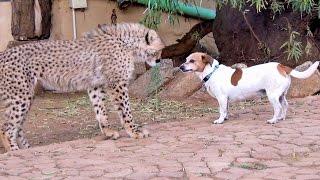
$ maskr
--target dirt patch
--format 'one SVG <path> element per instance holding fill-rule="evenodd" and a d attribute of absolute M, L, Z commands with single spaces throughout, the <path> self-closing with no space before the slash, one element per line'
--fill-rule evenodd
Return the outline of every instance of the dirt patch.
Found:
<path fill-rule="evenodd" d="M 100 132 L 97 122 L 89 100 L 86 93 L 60 94 L 46 92 L 38 95 L 35 99 L 27 118 L 24 127 L 26 135 L 32 146 L 40 146 L 79 139 L 96 137 Z M 135 121 L 142 125 L 177 121 L 183 121 L 200 117 L 209 116 L 213 119 L 218 117 L 218 109 L 217 104 L 213 104 L 211 99 L 207 101 L 200 101 L 195 98 L 189 98 L 184 101 L 163 100 L 151 98 L 146 100 L 135 99 L 131 99 L 132 110 Z M 244 109 L 249 106 L 256 105 L 266 105 L 266 99 L 255 101 L 247 101 L 231 104 L 231 111 L 235 110 Z M 108 101 L 108 109 L 110 110 L 109 121 L 113 128 L 120 130 L 122 129 L 116 112 Z M 4 107 L 0 106 L 0 114 L 3 115 L 4 111 Z M 0 142 L 0 153 L 5 152 Z M 0 124 L 3 124 L 3 119 L 1 119 Z"/>
<path fill-rule="evenodd" d="M 91 138 L 97 136 L 100 132 L 97 122 L 89 100 L 86 93 L 62 94 L 58 94 L 46 92 L 37 96 L 32 106 L 25 123 L 24 128 L 26 135 L 32 146 L 39 146 L 86 138 Z M 145 101 L 142 101 L 138 99 L 131 99 L 133 114 L 136 121 L 141 124 L 159 123 L 171 121 L 182 121 L 190 118 L 202 116 L 217 112 L 217 109 L 207 104 L 198 104 L 194 105 L 176 101 L 161 101 L 157 99 L 149 99 Z M 109 122 L 111 123 L 112 127 L 120 130 L 121 128 L 116 112 L 108 101 L 108 106 L 110 110 Z M 0 114 L 3 115 L 4 111 L 4 107 L 0 106 Z M 0 142 L 0 152 L 3 152 L 2 144 Z M 0 124 L 3 124 L 3 119 L 2 117 Z"/>

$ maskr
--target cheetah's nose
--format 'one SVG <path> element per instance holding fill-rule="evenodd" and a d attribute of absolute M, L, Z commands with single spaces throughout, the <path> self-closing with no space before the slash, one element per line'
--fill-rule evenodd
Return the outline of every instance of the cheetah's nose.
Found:
<path fill-rule="evenodd" d="M 159 63 L 160 63 L 160 59 L 158 59 L 154 62 Z"/>

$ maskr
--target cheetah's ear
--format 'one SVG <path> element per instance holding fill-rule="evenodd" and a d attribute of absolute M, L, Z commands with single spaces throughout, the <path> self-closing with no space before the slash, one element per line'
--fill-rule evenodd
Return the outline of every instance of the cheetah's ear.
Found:
<path fill-rule="evenodd" d="M 106 33 L 106 24 L 101 24 L 103 25 L 99 24 L 98 25 L 98 30 L 102 31 L 102 33 Z"/>
<path fill-rule="evenodd" d="M 206 54 L 202 54 L 204 55 L 201 55 L 202 62 L 206 64 L 210 63 L 208 64 L 212 65 L 214 60 L 211 56 L 210 56 Z"/>
<path fill-rule="evenodd" d="M 147 45 L 150 45 L 149 36 L 149 32 L 147 32 L 147 34 L 145 36 L 145 40 Z"/>

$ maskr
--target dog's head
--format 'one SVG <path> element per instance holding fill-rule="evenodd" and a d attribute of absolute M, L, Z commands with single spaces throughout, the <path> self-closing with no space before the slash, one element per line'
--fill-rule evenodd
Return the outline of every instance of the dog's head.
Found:
<path fill-rule="evenodd" d="M 208 55 L 204 53 L 198 52 L 190 54 L 186 59 L 186 62 L 184 63 L 180 66 L 180 70 L 183 72 L 203 72 L 206 65 L 209 64 L 211 65 L 218 61 L 215 60 L 215 59 Z"/>

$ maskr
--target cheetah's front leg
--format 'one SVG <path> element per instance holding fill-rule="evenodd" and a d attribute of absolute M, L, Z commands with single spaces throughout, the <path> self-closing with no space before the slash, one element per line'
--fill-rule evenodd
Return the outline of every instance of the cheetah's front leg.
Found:
<path fill-rule="evenodd" d="M 113 101 L 115 105 L 117 110 L 119 111 L 119 115 L 121 122 L 129 136 L 133 138 L 144 138 L 149 136 L 149 132 L 145 129 L 141 129 L 138 124 L 135 124 L 135 123 L 132 116 L 131 111 L 129 100 L 128 92 L 127 83 L 124 82 L 108 87 L 108 92 L 110 93 L 112 100 Z"/>

